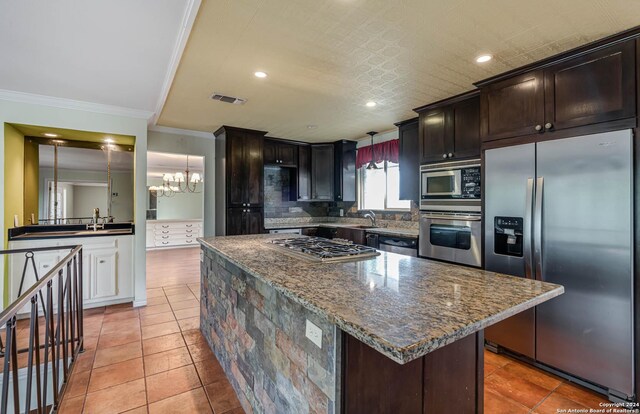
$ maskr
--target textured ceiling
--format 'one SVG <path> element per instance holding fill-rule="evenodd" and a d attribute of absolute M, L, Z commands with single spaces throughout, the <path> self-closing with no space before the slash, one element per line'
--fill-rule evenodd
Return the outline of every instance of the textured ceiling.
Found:
<path fill-rule="evenodd" d="M 159 125 L 213 132 L 222 124 L 269 131 L 268 135 L 311 142 L 360 138 L 369 130 L 391 130 L 395 122 L 415 116 L 413 108 L 472 89 L 472 82 L 521 66 L 637 25 L 640 12 L 640 0 L 538 0 L 534 1 L 508 0 L 465 1 L 461 0 L 204 0 L 159 121 Z M 245 105 L 233 105 L 210 100 L 213 91 L 249 100 Z M 476 64 L 473 58 L 482 53 L 492 53 L 495 59 L 483 65 Z M 252 75 L 257 70 L 268 72 L 269 78 L 259 79 Z M 374 109 L 363 106 L 370 99 L 379 103 Z M 317 129 L 308 129 L 306 125 L 317 125 Z"/>

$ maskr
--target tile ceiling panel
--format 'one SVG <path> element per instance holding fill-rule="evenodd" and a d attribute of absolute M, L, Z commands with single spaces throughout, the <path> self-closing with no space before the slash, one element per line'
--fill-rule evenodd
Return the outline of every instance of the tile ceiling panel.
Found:
<path fill-rule="evenodd" d="M 637 25 L 640 12 L 640 1 L 546 0 L 529 1 L 511 0 L 447 1 L 415 0 L 204 0 L 159 122 L 160 125 L 212 132 L 223 124 L 269 131 L 271 136 L 314 142 L 363 137 L 366 130 L 393 130 L 393 123 L 414 116 L 413 108 L 472 89 L 472 82 L 521 66 Z M 213 91 L 249 100 L 245 105 L 232 105 L 209 100 Z M 490 52 L 495 58 L 484 66 L 474 63 L 475 56 Z M 257 70 L 268 72 L 269 78 L 259 80 L 252 75 Z M 379 105 L 368 109 L 364 104 L 371 99 Z M 317 129 L 308 129 L 306 125 L 317 125 Z"/>

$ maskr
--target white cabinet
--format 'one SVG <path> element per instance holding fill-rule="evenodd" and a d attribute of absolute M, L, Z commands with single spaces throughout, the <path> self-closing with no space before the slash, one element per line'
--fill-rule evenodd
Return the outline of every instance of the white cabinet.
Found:
<path fill-rule="evenodd" d="M 89 300 L 108 299 L 112 299 L 118 296 L 118 274 L 117 259 L 118 253 L 116 248 L 110 247 L 105 247 L 101 248 L 88 248 L 82 257 L 86 257 L 86 262 L 83 260 L 84 271 L 87 275 L 88 283 L 86 290 L 86 298 Z"/>
<path fill-rule="evenodd" d="M 183 247 L 191 245 L 197 245 L 197 238 L 203 235 L 203 229 L 202 221 L 192 220 L 175 221 L 165 220 L 160 221 L 147 221 L 147 235 L 151 230 L 153 237 L 153 247 L 158 248 Z M 147 241 L 147 248 L 151 247 L 148 239 Z"/>
<path fill-rule="evenodd" d="M 63 246 L 82 245 L 83 249 L 83 280 L 83 302 L 85 306 L 92 307 L 132 301 L 134 296 L 133 279 L 133 236 L 95 236 L 91 237 L 9 241 L 9 249 L 18 249 Z M 26 258 L 24 254 L 11 254 L 9 262 L 9 284 L 10 302 L 17 298 Z M 69 253 L 68 249 L 50 251 L 34 252 L 34 258 L 40 279 L 62 259 Z M 33 271 L 33 265 L 29 263 L 25 275 L 24 285 L 22 289 L 23 293 L 35 283 L 35 275 Z M 57 292 L 57 276 L 54 280 L 54 291 Z M 54 296 L 54 305 L 57 302 Z"/>

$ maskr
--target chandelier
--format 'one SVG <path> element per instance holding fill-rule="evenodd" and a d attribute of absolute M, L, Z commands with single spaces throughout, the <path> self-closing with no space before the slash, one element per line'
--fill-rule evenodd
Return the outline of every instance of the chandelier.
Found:
<path fill-rule="evenodd" d="M 203 180 L 200 174 L 196 172 L 192 173 L 189 168 L 189 156 L 187 156 L 187 164 L 185 172 L 177 172 L 174 174 L 167 173 L 163 174 L 163 182 L 162 186 L 151 186 L 149 191 L 156 191 L 157 197 L 171 197 L 178 193 L 199 193 L 202 191 L 198 189 L 198 184 L 202 183 Z"/>

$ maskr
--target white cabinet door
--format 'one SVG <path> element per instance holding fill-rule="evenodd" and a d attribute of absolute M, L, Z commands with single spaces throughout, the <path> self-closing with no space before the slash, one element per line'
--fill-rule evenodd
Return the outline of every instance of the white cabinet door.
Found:
<path fill-rule="evenodd" d="M 118 295 L 118 281 L 117 262 L 118 254 L 116 248 L 106 248 L 98 250 L 90 250 L 86 252 L 86 257 L 88 264 L 89 286 L 87 291 L 89 300 L 110 298 Z"/>

